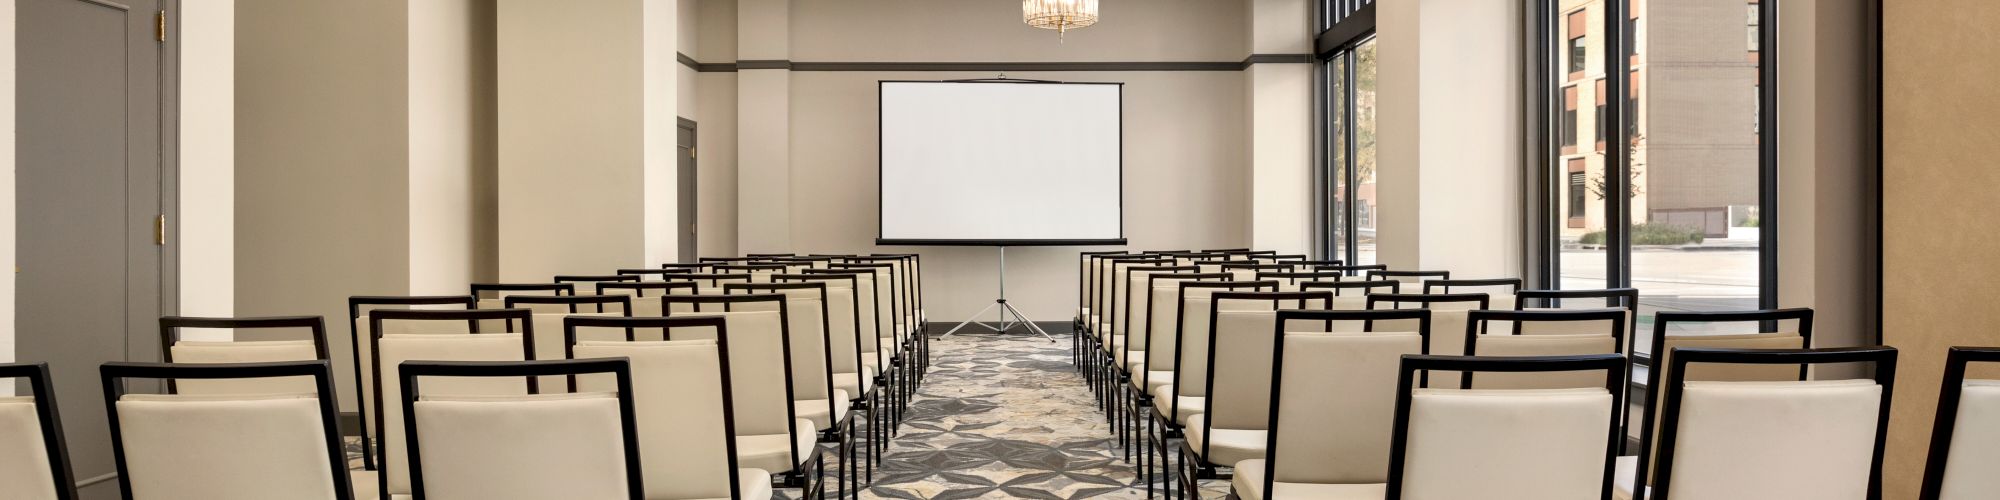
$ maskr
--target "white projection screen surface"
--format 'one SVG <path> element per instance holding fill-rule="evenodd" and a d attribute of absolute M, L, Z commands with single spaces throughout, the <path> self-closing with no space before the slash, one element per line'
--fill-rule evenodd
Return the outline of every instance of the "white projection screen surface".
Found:
<path fill-rule="evenodd" d="M 917 82 L 883 80 L 880 84 L 880 244 L 931 245 L 1078 245 L 1123 244 L 1122 209 L 1122 84 L 1109 83 Z"/>

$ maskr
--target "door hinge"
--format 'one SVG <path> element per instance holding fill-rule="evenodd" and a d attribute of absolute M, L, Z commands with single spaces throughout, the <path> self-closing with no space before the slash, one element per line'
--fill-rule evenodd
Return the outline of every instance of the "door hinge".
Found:
<path fill-rule="evenodd" d="M 693 147 L 689 148 L 690 155 L 690 159 L 697 159 L 697 148 Z"/>
<path fill-rule="evenodd" d="M 161 10 L 156 13 L 156 40 L 164 43 L 167 39 L 167 14 L 165 10 Z"/>
<path fill-rule="evenodd" d="M 155 244 L 163 246 L 166 244 L 167 226 L 167 217 L 165 214 L 157 215 L 155 227 Z"/>

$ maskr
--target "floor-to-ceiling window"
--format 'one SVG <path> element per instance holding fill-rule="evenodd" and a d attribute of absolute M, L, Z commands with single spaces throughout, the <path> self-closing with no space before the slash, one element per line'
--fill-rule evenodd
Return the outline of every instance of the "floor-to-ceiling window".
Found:
<path fill-rule="evenodd" d="M 1542 276 L 1549 286 L 1567 289 L 1630 287 L 1640 290 L 1637 353 L 1648 356 L 1653 314 L 1662 311 L 1750 310 L 1775 306 L 1775 142 L 1767 84 L 1773 79 L 1774 0 L 1547 0 L 1542 9 L 1543 56 L 1551 58 L 1539 80 L 1554 88 L 1544 93 L 1551 132 L 1544 167 L 1552 202 L 1547 204 L 1551 254 L 1541 261 L 1549 268 Z"/>
<path fill-rule="evenodd" d="M 1323 0 L 1319 3 L 1321 24 L 1316 44 L 1320 59 L 1322 153 L 1319 224 L 1322 237 L 1319 248 L 1322 257 L 1359 264 L 1376 263 L 1376 222 L 1379 218 L 1376 185 L 1377 44 L 1374 35 L 1374 9 L 1373 0 Z"/>

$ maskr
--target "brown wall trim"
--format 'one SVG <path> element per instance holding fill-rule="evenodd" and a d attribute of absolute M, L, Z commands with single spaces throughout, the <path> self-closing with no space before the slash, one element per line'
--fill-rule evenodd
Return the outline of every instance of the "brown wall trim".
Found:
<path fill-rule="evenodd" d="M 1313 62 L 1313 56 L 1306 54 L 1253 54 L 1238 62 L 798 62 L 783 60 L 744 60 L 731 63 L 701 63 L 684 54 L 676 54 L 680 63 L 699 72 L 731 72 L 754 69 L 781 69 L 793 71 L 1082 71 L 1240 71 L 1256 64 L 1289 64 Z"/>

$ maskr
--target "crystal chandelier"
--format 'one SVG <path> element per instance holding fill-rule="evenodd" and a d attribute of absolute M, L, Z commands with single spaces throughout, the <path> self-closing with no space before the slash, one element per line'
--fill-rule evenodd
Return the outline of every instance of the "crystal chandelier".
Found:
<path fill-rule="evenodd" d="M 1098 0 L 1022 0 L 1023 19 L 1026 24 L 1037 28 L 1058 30 L 1060 41 L 1069 29 L 1078 29 L 1094 25 L 1099 19 Z"/>

